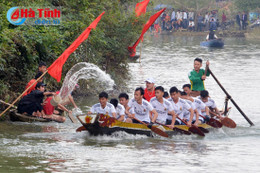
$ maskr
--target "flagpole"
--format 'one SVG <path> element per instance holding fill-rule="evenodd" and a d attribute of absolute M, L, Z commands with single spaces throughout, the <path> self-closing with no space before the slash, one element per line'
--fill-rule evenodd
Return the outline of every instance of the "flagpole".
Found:
<path fill-rule="evenodd" d="M 0 117 L 12 107 L 14 106 L 14 105 L 26 92 L 36 83 L 49 71 L 47 69 L 40 77 L 35 80 L 37 81 L 35 81 L 26 89 L 24 91 L 16 100 L 12 102 L 13 103 L 9 105 L 0 115 Z"/>
<path fill-rule="evenodd" d="M 141 42 L 140 51 L 139 63 L 141 63 L 141 59 L 142 47 L 143 42 Z"/>

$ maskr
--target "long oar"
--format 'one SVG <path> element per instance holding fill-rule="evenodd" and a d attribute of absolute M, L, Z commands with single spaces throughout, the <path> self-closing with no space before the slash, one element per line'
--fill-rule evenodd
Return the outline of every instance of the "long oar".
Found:
<path fill-rule="evenodd" d="M 155 127 L 152 125 L 147 124 L 134 117 L 132 118 L 134 119 L 140 123 L 147 126 L 149 128 L 155 133 L 159 135 L 164 137 L 168 137 L 168 134 L 163 131 L 160 129 L 156 127 Z"/>
<path fill-rule="evenodd" d="M 217 120 L 213 118 L 210 118 L 209 121 L 208 121 L 205 123 L 215 128 L 220 128 L 224 125 L 222 123 Z M 201 116 L 205 121 L 206 119 L 206 117 L 202 116 L 203 115 L 198 115 Z"/>
<path fill-rule="evenodd" d="M 216 77 L 215 76 L 210 69 L 208 69 L 210 73 L 215 80 L 226 95 L 231 101 L 242 115 L 247 121 L 251 126 L 254 126 L 253 122 L 250 120 L 240 108 L 232 98 L 225 89 L 220 83 Z"/>
<path fill-rule="evenodd" d="M 191 135 L 191 132 L 181 129 L 177 127 L 174 127 L 174 131 L 175 129 L 176 131 L 186 135 Z M 169 127 L 163 124 L 156 121 L 155 123 L 156 123 L 165 127 L 168 127 L 169 129 Z"/>
<path fill-rule="evenodd" d="M 223 125 L 229 128 L 236 128 L 236 123 L 231 119 L 227 117 L 224 117 L 224 119 L 220 120 Z M 211 111 L 210 112 L 210 113 L 217 117 L 219 116 L 215 113 Z"/>
<path fill-rule="evenodd" d="M 190 126 L 188 130 L 191 132 L 195 134 L 198 134 L 200 136 L 205 136 L 205 134 L 197 127 L 193 125 L 191 127 Z M 183 122 L 183 123 L 187 125 L 187 123 L 183 120 L 177 116 L 177 118 Z"/>

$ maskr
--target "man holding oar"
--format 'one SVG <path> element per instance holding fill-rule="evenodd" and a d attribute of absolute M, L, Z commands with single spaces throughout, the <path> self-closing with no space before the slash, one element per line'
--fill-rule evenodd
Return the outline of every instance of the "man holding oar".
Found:
<path fill-rule="evenodd" d="M 192 89 L 191 96 L 195 97 L 200 95 L 200 91 L 205 90 L 204 80 L 207 78 L 205 77 L 210 75 L 210 73 L 208 70 L 206 75 L 205 73 L 205 70 L 200 68 L 202 67 L 202 59 L 198 58 L 197 57 L 194 61 L 194 69 L 190 72 L 188 76 L 190 80 L 191 84 L 191 91 Z M 206 64 L 207 67 L 209 67 L 209 61 L 207 61 Z"/>
<path fill-rule="evenodd" d="M 183 117 L 184 115 L 185 109 L 190 112 L 190 117 L 191 117 L 189 121 L 187 122 L 188 126 L 191 126 L 194 114 L 194 112 L 190 105 L 185 101 L 183 99 L 179 98 L 180 96 L 179 91 L 176 87 L 172 87 L 170 90 L 170 94 L 171 98 L 168 99 L 173 106 L 175 112 L 178 116 L 181 119 L 185 118 Z M 168 116 L 167 119 L 167 124 L 171 124 L 172 122 L 172 116 Z M 178 118 L 175 122 L 175 125 L 179 125 L 182 124 L 182 123 Z"/>
<path fill-rule="evenodd" d="M 165 124 L 166 126 L 166 122 L 168 114 L 172 115 L 172 123 L 169 125 L 167 126 L 173 129 L 174 128 L 174 124 L 176 119 L 176 116 L 172 105 L 167 99 L 163 98 L 164 92 L 164 88 L 161 86 L 159 86 L 155 88 L 155 96 L 157 97 L 153 97 L 150 101 L 151 104 L 158 114 L 157 120 L 156 121 L 162 124 Z"/>
<path fill-rule="evenodd" d="M 116 111 L 114 106 L 110 103 L 108 103 L 108 94 L 105 92 L 101 92 L 99 95 L 99 103 L 96 104 L 92 106 L 89 112 L 87 113 L 90 114 L 95 113 L 100 114 L 104 114 L 104 115 L 106 114 L 110 116 L 111 117 L 117 118 L 116 117 Z"/>
<path fill-rule="evenodd" d="M 147 124 L 151 123 L 149 122 L 155 123 L 156 120 L 158 116 L 158 114 L 151 104 L 146 100 L 144 98 L 143 100 L 144 90 L 142 87 L 139 87 L 135 89 L 134 98 L 133 98 L 129 101 L 128 106 L 126 110 L 126 112 L 128 115 L 128 121 L 129 123 L 129 119 L 134 123 L 141 123 L 138 121 L 141 121 Z M 150 120 L 149 112 L 150 110 L 153 115 L 152 119 Z M 134 113 L 130 113 L 129 111 L 131 108 Z"/>

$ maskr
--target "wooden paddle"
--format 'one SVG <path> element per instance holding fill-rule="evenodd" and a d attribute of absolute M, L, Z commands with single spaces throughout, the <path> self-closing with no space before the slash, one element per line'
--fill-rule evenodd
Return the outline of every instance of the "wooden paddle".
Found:
<path fill-rule="evenodd" d="M 184 130 L 176 127 L 175 126 L 173 130 L 177 130 L 176 131 L 186 135 L 191 135 L 191 132 Z M 165 127 L 168 127 L 169 129 L 169 127 L 163 124 L 156 121 L 155 123 L 156 123 Z"/>
<path fill-rule="evenodd" d="M 205 136 L 205 134 L 197 127 L 193 125 L 191 127 L 190 126 L 188 130 L 191 132 L 195 134 L 198 134 L 200 136 Z M 183 123 L 187 125 L 187 123 L 183 120 L 177 116 L 177 118 L 183 122 Z"/>
<path fill-rule="evenodd" d="M 73 116 L 71 112 L 70 113 L 69 111 L 68 116 L 73 123 L 77 123 L 77 121 L 74 116 Z"/>
<path fill-rule="evenodd" d="M 86 131 L 87 129 L 83 126 L 81 126 L 77 128 L 76 131 L 77 132 Z"/>
<path fill-rule="evenodd" d="M 144 125 L 145 125 L 149 128 L 155 133 L 159 135 L 164 137 L 168 137 L 168 134 L 163 131 L 160 129 L 156 127 L 155 127 L 152 125 L 147 124 L 134 117 L 133 118 L 133 119 Z"/>
<path fill-rule="evenodd" d="M 236 123 L 231 119 L 227 117 L 223 117 L 225 118 L 221 120 L 220 118 L 220 120 L 223 125 L 229 128 L 236 128 Z M 214 116 L 218 117 L 218 115 L 214 112 L 210 111 L 210 113 Z"/>
<path fill-rule="evenodd" d="M 217 120 L 213 118 L 210 118 L 209 121 L 208 121 L 205 123 L 215 128 L 220 128 L 224 125 L 222 123 Z M 207 118 L 201 115 L 198 116 L 202 116 L 200 117 L 204 118 L 204 120 Z"/>
<path fill-rule="evenodd" d="M 226 95 L 228 99 L 232 100 L 231 101 L 235 106 L 241 114 L 247 121 L 251 126 L 254 126 L 253 122 L 250 120 L 240 108 L 232 98 L 225 89 L 220 83 L 216 77 L 215 76 L 210 69 L 208 69 L 210 73 L 215 80 Z"/>

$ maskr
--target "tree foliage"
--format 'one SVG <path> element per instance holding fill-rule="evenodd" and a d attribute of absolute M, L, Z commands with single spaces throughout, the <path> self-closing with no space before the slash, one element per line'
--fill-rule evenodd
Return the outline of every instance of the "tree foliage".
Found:
<path fill-rule="evenodd" d="M 242 11 L 246 11 L 249 12 L 249 11 L 258 9 L 259 11 L 260 7 L 260 0 L 247 0 L 249 1 L 243 0 L 235 0 L 235 4 L 238 8 L 238 9 Z"/>
<path fill-rule="evenodd" d="M 27 82 L 35 75 L 39 62 L 44 61 L 50 66 L 62 53 L 85 29 L 102 11 L 106 12 L 97 26 L 96 30 L 92 30 L 88 40 L 82 43 L 79 47 L 68 59 L 63 68 L 63 77 L 70 68 L 78 62 L 90 62 L 97 65 L 111 74 L 116 81 L 121 80 L 115 76 L 127 77 L 127 62 L 128 54 L 127 47 L 135 41 L 140 33 L 143 25 L 149 14 L 136 19 L 135 15 L 133 10 L 129 10 L 129 6 L 134 8 L 136 1 L 121 1 L 109 0 L 105 1 L 97 0 L 77 0 L 73 1 L 59 0 L 41 0 L 37 1 L 19 0 L 8 1 L 4 0 L 0 4 L 1 15 L 0 42 L 0 97 L 4 97 L 7 91 L 22 92 Z M 6 14 L 9 9 L 14 6 L 52 8 L 61 7 L 62 13 L 62 21 L 60 25 L 56 26 L 53 25 L 45 26 L 25 25 L 15 26 L 9 23 L 6 18 Z M 58 87 L 62 84 L 58 84 L 51 77 L 47 77 L 47 81 L 54 87 Z"/>

